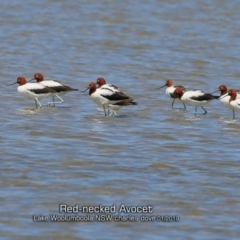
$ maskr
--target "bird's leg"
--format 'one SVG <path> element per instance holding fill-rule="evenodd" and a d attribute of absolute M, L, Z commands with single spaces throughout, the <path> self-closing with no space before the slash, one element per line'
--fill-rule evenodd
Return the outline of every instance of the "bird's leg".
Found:
<path fill-rule="evenodd" d="M 233 119 L 235 119 L 235 111 L 233 109 Z"/>
<path fill-rule="evenodd" d="M 174 97 L 172 104 L 172 109 L 175 101 L 175 98 Z"/>
<path fill-rule="evenodd" d="M 204 111 L 204 114 L 207 114 L 207 112 L 205 108 L 204 109 L 202 105 L 201 107 Z"/>
<path fill-rule="evenodd" d="M 186 109 L 186 106 L 184 102 L 182 102 L 184 106 L 184 109 Z"/>
<path fill-rule="evenodd" d="M 114 116 L 112 115 L 116 116 L 117 115 L 115 111 L 111 109 L 109 109 L 109 110 L 111 114 L 108 116 Z"/>
<path fill-rule="evenodd" d="M 53 97 L 53 102 L 48 102 L 48 105 L 53 104 L 54 107 L 56 103 L 57 104 L 60 104 L 64 102 L 64 100 L 60 97 L 58 95 L 54 95 L 61 101 L 59 102 L 55 102 L 54 97 L 53 95 L 52 99 Z"/>
<path fill-rule="evenodd" d="M 112 116 L 112 110 L 110 109 L 108 104 L 106 104 L 108 109 L 108 116 Z M 110 113 L 111 113 L 111 114 L 110 115 Z"/>
<path fill-rule="evenodd" d="M 106 109 L 105 110 L 105 105 L 103 105 L 103 109 L 104 109 L 105 116 L 107 116 Z"/>
<path fill-rule="evenodd" d="M 55 100 L 54 96 L 52 96 L 53 102 L 53 107 L 55 107 Z"/>
<path fill-rule="evenodd" d="M 42 105 L 41 104 L 37 98 L 35 98 L 35 104 L 36 104 L 36 107 L 38 109 L 38 108 L 41 108 Z M 37 105 L 39 105 L 37 106 Z M 39 107 L 38 107 L 39 106 Z"/>

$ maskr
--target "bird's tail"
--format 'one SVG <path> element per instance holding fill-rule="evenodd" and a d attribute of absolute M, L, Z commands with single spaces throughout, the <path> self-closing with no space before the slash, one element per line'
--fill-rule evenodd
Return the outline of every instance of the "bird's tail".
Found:
<path fill-rule="evenodd" d="M 79 91 L 79 89 L 76 89 L 72 88 L 69 86 L 64 85 L 65 92 L 66 91 Z"/>
<path fill-rule="evenodd" d="M 137 105 L 139 103 L 135 102 L 130 102 L 131 105 Z"/>

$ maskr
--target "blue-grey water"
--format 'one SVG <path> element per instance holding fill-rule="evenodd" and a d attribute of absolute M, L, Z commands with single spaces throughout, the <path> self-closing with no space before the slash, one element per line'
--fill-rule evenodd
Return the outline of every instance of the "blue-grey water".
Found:
<path fill-rule="evenodd" d="M 0 60 L 1 64 L 0 79 L 1 86 L 0 103 L 1 114 L 0 151 L 0 239 L 80 239 L 84 240 L 99 239 L 239 239 L 240 233 L 240 190 L 240 148 L 240 113 L 236 113 L 237 119 L 233 120 L 231 111 L 225 108 L 216 100 L 206 106 L 207 115 L 194 115 L 194 107 L 187 107 L 186 111 L 179 109 L 171 109 L 171 101 L 165 94 L 165 89 L 156 90 L 169 79 L 189 89 L 197 88 L 207 92 L 214 92 L 221 83 L 230 88 L 240 88 L 240 32 L 240 1 L 205 0 L 201 1 L 165 1 L 149 0 L 145 1 L 69 0 L 18 1 L 12 0 L 0 2 Z M 64 96 L 64 103 L 54 108 L 45 106 L 50 99 L 42 99 L 43 109 L 35 110 L 34 100 L 26 99 L 17 92 L 17 85 L 4 86 L 15 81 L 19 75 L 31 79 L 36 72 L 41 72 L 47 78 L 57 79 L 67 85 L 84 90 L 89 82 L 103 76 L 108 82 L 116 85 L 138 102 L 138 106 L 129 106 L 121 109 L 116 117 L 105 117 L 102 110 L 90 100 L 86 93 L 72 92 Z M 86 206 L 121 206 L 152 206 L 154 211 L 147 216 L 180 216 L 179 222 L 133 222 L 129 221 L 91 222 L 33 222 L 33 215 L 59 215 L 59 204 Z M 143 214 L 123 214 L 140 218 Z M 175 108 L 181 108 L 182 104 L 176 104 Z"/>

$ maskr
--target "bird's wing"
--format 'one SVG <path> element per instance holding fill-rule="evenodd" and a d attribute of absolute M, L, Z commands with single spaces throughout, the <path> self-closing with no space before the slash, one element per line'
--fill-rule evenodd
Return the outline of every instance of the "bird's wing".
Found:
<path fill-rule="evenodd" d="M 114 90 L 110 88 L 105 86 L 106 87 L 102 87 L 99 89 L 100 93 L 101 96 L 111 101 L 119 101 L 127 99 L 129 99 L 131 98 L 122 92 L 116 91 L 114 91 Z"/>
<path fill-rule="evenodd" d="M 30 91 L 36 94 L 44 94 L 51 93 L 55 93 L 55 90 L 52 89 L 47 87 L 42 87 L 44 88 L 32 88 L 27 90 Z"/>
<path fill-rule="evenodd" d="M 219 96 L 215 96 L 211 94 L 207 93 L 203 93 L 201 94 L 196 94 L 195 96 L 189 97 L 193 100 L 200 101 L 208 101 L 210 100 L 219 98 Z"/>
<path fill-rule="evenodd" d="M 108 88 L 114 91 L 121 91 L 120 88 L 117 87 L 117 86 L 110 84 L 104 84 L 104 85 L 100 87 L 102 88 Z"/>
<path fill-rule="evenodd" d="M 54 80 L 45 80 L 41 82 L 38 83 L 45 85 L 43 86 L 54 87 L 58 86 L 62 86 L 64 85 L 59 82 Z"/>

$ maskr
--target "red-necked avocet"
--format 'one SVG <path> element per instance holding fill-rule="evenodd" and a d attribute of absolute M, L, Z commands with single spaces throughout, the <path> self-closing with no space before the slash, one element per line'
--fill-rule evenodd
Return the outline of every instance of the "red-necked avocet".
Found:
<path fill-rule="evenodd" d="M 233 110 L 234 112 L 234 110 L 238 112 L 240 112 L 240 98 L 237 98 L 237 90 L 233 89 L 231 89 L 228 91 L 228 95 L 230 96 L 229 103 Z M 235 114 L 233 114 L 233 118 L 235 118 Z M 227 98 L 228 98 L 228 97 L 224 97 Z"/>
<path fill-rule="evenodd" d="M 45 86 L 49 87 L 54 90 L 55 90 L 56 94 L 51 96 L 53 96 L 53 105 L 55 105 L 55 103 L 62 103 L 64 102 L 62 98 L 60 96 L 64 95 L 69 92 L 72 91 L 78 91 L 78 89 L 74 89 L 70 87 L 63 84 L 56 80 L 45 80 L 42 74 L 40 73 L 35 73 L 34 76 L 34 78 L 29 81 L 31 81 L 35 79 L 37 82 Z M 61 102 L 56 102 L 54 101 L 54 97 L 57 97 L 60 101 Z"/>
<path fill-rule="evenodd" d="M 184 92 L 182 88 L 177 87 L 174 91 L 174 94 L 179 97 L 180 100 L 187 105 L 194 106 L 195 108 L 195 112 L 197 112 L 197 107 L 201 107 L 204 111 L 204 114 L 208 113 L 207 112 L 205 108 L 202 107 L 211 101 L 211 100 L 220 98 L 218 97 L 220 96 L 215 96 L 211 94 L 207 93 L 205 93 L 199 90 L 195 90 L 187 91 Z"/>
<path fill-rule="evenodd" d="M 109 109 L 109 105 L 121 104 L 125 101 L 128 101 L 133 98 L 131 98 L 122 92 L 117 91 L 113 91 L 113 89 L 106 87 L 97 88 L 95 83 L 94 82 L 90 82 L 87 89 L 83 91 L 85 91 L 89 89 L 89 95 L 92 100 L 93 101 L 97 104 L 103 107 L 105 114 L 106 117 L 107 115 L 106 108 Z M 131 105 L 136 105 L 136 103 L 132 102 L 131 101 Z"/>
<path fill-rule="evenodd" d="M 166 89 L 166 95 L 170 97 L 172 100 L 173 98 L 172 107 L 173 109 L 174 102 L 177 101 L 182 102 L 181 101 L 179 101 L 178 95 L 177 97 L 174 92 L 177 87 L 182 89 L 183 93 L 184 92 L 187 90 L 182 86 L 174 86 L 173 81 L 171 80 L 166 80 L 166 84 L 156 89 L 160 89 L 164 87 L 168 87 Z M 186 107 L 183 101 L 182 104 L 183 102 L 184 108 L 185 110 L 186 108 Z"/>
<path fill-rule="evenodd" d="M 114 111 L 117 111 L 124 106 L 133 105 L 137 105 L 137 103 L 132 100 L 135 100 L 129 97 L 129 99 L 126 99 L 121 101 L 114 104 L 110 104 L 108 105 L 110 110 L 116 115 L 116 112 Z M 123 94 L 120 89 L 116 86 L 111 84 L 107 84 L 105 79 L 101 77 L 99 79 L 98 77 L 96 84 L 98 85 L 97 88 L 106 88 L 110 89 L 115 92 L 118 92 Z"/>
<path fill-rule="evenodd" d="M 38 101 L 40 100 L 47 97 L 51 96 L 56 93 L 56 91 L 50 88 L 38 83 L 27 83 L 25 77 L 18 77 L 16 82 L 8 85 L 8 86 L 19 83 L 19 85 L 17 89 L 20 94 L 27 98 L 33 99 L 35 100 L 36 108 L 41 108 L 41 103 Z"/>
<path fill-rule="evenodd" d="M 229 99 L 230 101 L 230 95 L 228 93 L 226 85 L 223 85 L 223 84 L 219 86 L 218 90 L 217 90 L 214 92 L 213 93 L 220 91 L 221 92 L 220 95 L 219 99 L 222 105 L 227 108 L 232 110 L 233 112 L 233 118 L 235 118 L 235 112 L 233 106 L 231 105 Z M 237 92 L 237 96 L 235 97 L 239 98 L 240 96 Z"/>

